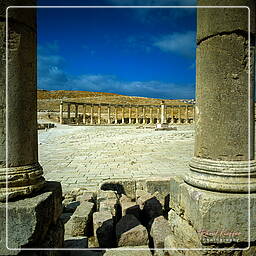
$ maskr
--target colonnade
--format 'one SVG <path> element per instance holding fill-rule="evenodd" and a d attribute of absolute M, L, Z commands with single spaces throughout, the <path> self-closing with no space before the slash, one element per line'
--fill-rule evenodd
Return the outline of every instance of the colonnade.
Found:
<path fill-rule="evenodd" d="M 81 124 L 108 124 L 144 124 L 167 123 L 192 123 L 194 119 L 194 104 L 186 105 L 168 105 L 164 104 L 158 105 L 137 105 L 105 104 L 100 104 L 84 103 L 61 101 L 60 106 L 60 115 L 59 120 L 61 124 L 68 124 L 72 123 Z M 73 106 L 74 112 L 71 111 Z"/>

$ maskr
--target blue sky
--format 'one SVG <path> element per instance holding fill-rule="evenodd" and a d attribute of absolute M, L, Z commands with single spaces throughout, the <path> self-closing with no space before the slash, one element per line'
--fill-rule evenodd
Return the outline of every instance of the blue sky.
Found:
<path fill-rule="evenodd" d="M 38 85 L 39 89 L 56 90 L 78 90 L 108 92 L 134 96 L 175 99 L 180 98 L 195 98 L 195 54 L 196 42 L 195 38 L 196 24 L 196 10 L 189 8 L 184 9 L 142 8 L 133 9 L 129 8 L 117 9 L 96 8 L 56 9 L 38 9 Z M 101 6 L 122 5 L 175 5 L 195 5 L 195 0 L 72 0 L 38 0 L 38 5 L 63 5 L 68 6 L 73 5 L 97 5 Z"/>

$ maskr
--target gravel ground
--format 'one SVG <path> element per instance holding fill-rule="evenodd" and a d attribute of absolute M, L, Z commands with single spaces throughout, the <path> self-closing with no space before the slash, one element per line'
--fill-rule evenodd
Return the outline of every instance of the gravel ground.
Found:
<path fill-rule="evenodd" d="M 156 131 L 151 128 L 138 128 L 138 126 L 70 126 L 57 124 L 57 128 L 39 131 L 39 160 L 44 170 L 44 175 L 47 180 L 53 180 L 61 182 L 64 191 L 76 188 L 85 188 L 89 190 L 96 190 L 101 182 L 110 179 L 139 179 L 157 177 L 166 177 L 178 174 L 185 174 L 188 170 L 188 163 L 193 155 L 194 139 L 194 125 L 174 125 L 178 130 L 164 131 Z"/>

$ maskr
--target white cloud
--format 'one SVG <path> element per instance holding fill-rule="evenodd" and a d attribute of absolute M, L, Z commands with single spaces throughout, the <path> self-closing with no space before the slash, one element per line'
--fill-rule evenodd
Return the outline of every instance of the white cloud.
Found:
<path fill-rule="evenodd" d="M 196 33 L 193 31 L 186 31 L 188 32 L 180 33 L 175 33 L 168 35 L 166 35 L 159 39 L 153 44 L 161 50 L 167 52 L 175 53 L 183 56 L 189 58 L 193 58 L 195 57 L 196 37 Z"/>

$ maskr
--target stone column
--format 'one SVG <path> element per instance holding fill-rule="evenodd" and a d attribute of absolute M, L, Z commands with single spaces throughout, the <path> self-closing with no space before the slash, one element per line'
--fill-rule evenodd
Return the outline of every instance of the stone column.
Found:
<path fill-rule="evenodd" d="M 171 106 L 171 122 L 173 125 L 174 121 L 174 106 Z"/>
<path fill-rule="evenodd" d="M 86 104 L 83 104 L 83 124 L 86 124 Z"/>
<path fill-rule="evenodd" d="M 117 107 L 115 105 L 115 115 L 114 119 L 115 117 L 114 123 L 117 124 L 118 122 L 117 117 L 118 119 L 117 113 L 118 115 L 117 111 Z"/>
<path fill-rule="evenodd" d="M 162 101 L 161 106 L 161 124 L 167 123 L 166 122 L 166 117 L 164 101 Z"/>
<path fill-rule="evenodd" d="M 91 121 L 90 119 L 91 126 L 93 123 L 93 119 L 94 111 L 94 107 L 92 103 L 91 108 Z"/>
<path fill-rule="evenodd" d="M 248 191 L 248 172 L 250 169 L 250 188 L 251 192 L 256 192 L 256 163 L 254 159 L 254 121 L 252 117 L 253 111 L 252 104 L 248 104 L 249 99 L 253 103 L 253 84 L 248 85 L 249 81 L 248 76 L 250 70 L 251 81 L 255 75 L 253 71 L 253 65 L 249 66 L 248 49 L 248 11 L 246 8 L 220 9 L 210 8 L 197 10 L 197 37 L 196 100 L 195 141 L 194 156 L 190 163 L 190 174 L 185 179 L 187 183 L 203 189 L 210 190 L 239 193 Z M 246 3 L 251 5 L 251 12 L 252 14 L 251 39 L 255 44 L 255 0 L 250 0 Z M 198 5 L 216 5 L 220 1 L 214 0 L 208 1 L 198 0 Z M 230 1 L 224 0 L 220 5 L 230 5 Z M 236 4 L 242 5 L 243 1 L 236 1 Z"/>
<path fill-rule="evenodd" d="M 178 106 L 178 122 L 177 123 L 181 124 L 181 106 Z"/>
<path fill-rule="evenodd" d="M 70 103 L 68 103 L 67 106 L 67 113 L 68 123 L 70 120 Z"/>
<path fill-rule="evenodd" d="M 153 109 L 154 108 L 150 107 L 150 124 L 153 124 Z"/>
<path fill-rule="evenodd" d="M 129 107 L 128 112 L 129 110 L 128 116 L 129 120 L 129 124 L 133 123 L 131 121 L 131 107 Z"/>
<path fill-rule="evenodd" d="M 192 115 L 193 121 L 191 122 L 195 123 L 195 104 L 193 104 L 192 109 Z"/>
<path fill-rule="evenodd" d="M 146 124 L 146 120 L 145 111 L 145 107 L 142 107 L 142 114 L 143 124 Z"/>
<path fill-rule="evenodd" d="M 185 110 L 185 123 L 189 123 L 188 109 L 188 105 L 186 105 Z"/>
<path fill-rule="evenodd" d="M 124 124 L 124 107 L 122 107 L 122 113 L 121 111 L 122 117 L 122 124 Z"/>
<path fill-rule="evenodd" d="M 36 53 L 36 9 L 9 9 L 8 32 L 8 54 L 6 57 L 5 46 L 6 39 L 5 34 L 5 1 L 0 7 L 0 51 L 1 55 L 0 62 L 0 201 L 5 201 L 7 195 L 9 199 L 31 194 L 35 191 L 41 189 L 44 185 L 44 181 L 42 168 L 38 162 L 37 114 Z M 8 67 L 8 79 L 6 82 L 6 58 Z M 28 1 L 24 4 L 35 5 L 34 1 Z M 6 177 L 8 181 L 8 190 L 6 190 Z"/>
<path fill-rule="evenodd" d="M 112 123 L 111 122 L 110 113 L 110 106 L 107 107 L 107 112 L 108 124 Z"/>
<path fill-rule="evenodd" d="M 157 121 L 158 125 L 160 122 L 160 118 L 159 117 L 160 113 L 160 109 L 158 107 L 157 110 Z"/>
<path fill-rule="evenodd" d="M 78 104 L 75 104 L 75 118 L 78 118 Z"/>
<path fill-rule="evenodd" d="M 63 124 L 63 102 L 61 99 L 60 106 L 60 114 L 59 118 L 60 124 Z"/>
<path fill-rule="evenodd" d="M 135 116 L 136 120 L 137 125 L 139 122 L 138 111 L 138 107 L 136 107 L 136 118 Z"/>
<path fill-rule="evenodd" d="M 99 104 L 98 109 L 98 124 L 101 124 L 101 107 Z"/>

